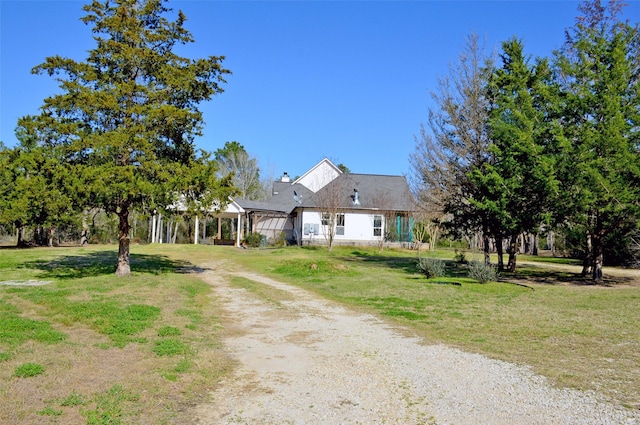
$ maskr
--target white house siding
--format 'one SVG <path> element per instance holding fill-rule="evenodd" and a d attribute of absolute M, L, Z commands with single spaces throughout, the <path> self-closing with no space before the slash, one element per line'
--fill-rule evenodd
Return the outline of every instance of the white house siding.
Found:
<path fill-rule="evenodd" d="M 379 214 L 370 211 L 362 212 L 350 211 L 352 212 L 345 212 L 345 222 L 344 235 L 335 234 L 334 239 L 335 242 L 361 242 L 374 243 L 379 241 L 380 236 L 374 236 L 373 231 L 374 216 Z M 321 242 L 325 240 L 326 226 L 321 225 L 321 212 L 317 211 L 306 210 L 301 214 L 302 219 L 298 223 L 298 231 L 301 235 L 303 241 L 307 242 L 312 241 Z M 320 232 L 311 234 L 311 232 L 305 233 L 305 225 L 313 226 Z"/>
<path fill-rule="evenodd" d="M 323 160 L 297 180 L 296 181 L 315 193 L 320 189 L 336 178 L 341 172 L 327 160 Z"/>

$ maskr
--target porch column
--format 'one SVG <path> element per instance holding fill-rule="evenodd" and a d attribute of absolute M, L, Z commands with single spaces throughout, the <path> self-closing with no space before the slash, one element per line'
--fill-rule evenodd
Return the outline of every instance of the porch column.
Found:
<path fill-rule="evenodd" d="M 152 217 L 152 228 L 151 243 L 155 243 L 156 241 L 156 214 L 154 213 Z"/>
<path fill-rule="evenodd" d="M 240 213 L 238 213 L 237 218 L 237 222 L 236 241 L 236 247 L 240 247 L 241 245 L 241 235 L 243 227 L 242 221 L 242 217 Z"/>
<path fill-rule="evenodd" d="M 194 244 L 198 245 L 199 231 L 199 218 L 197 214 L 195 217 L 195 229 L 194 240 Z"/>

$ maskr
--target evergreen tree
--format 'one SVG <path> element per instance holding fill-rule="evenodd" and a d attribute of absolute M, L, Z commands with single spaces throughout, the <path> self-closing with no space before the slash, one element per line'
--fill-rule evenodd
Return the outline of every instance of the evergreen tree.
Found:
<path fill-rule="evenodd" d="M 180 11 L 173 22 L 167 17 L 171 11 L 162 0 L 95 0 L 83 7 L 87 14 L 82 20 L 92 27 L 96 44 L 84 62 L 58 56 L 46 58 L 44 63 L 34 68 L 33 73 L 57 76 L 62 93 L 45 99 L 40 115 L 24 117 L 19 123 L 41 145 L 54 146 L 62 152 L 62 157 L 82 194 L 83 204 L 88 207 L 101 207 L 108 213 L 117 215 L 119 220 L 119 247 L 116 275 L 130 274 L 129 255 L 130 213 L 136 209 L 170 205 L 183 188 L 174 185 L 184 180 L 175 177 L 185 173 L 185 167 L 198 160 L 193 139 L 201 134 L 203 120 L 197 104 L 223 91 L 220 85 L 229 71 L 222 67 L 223 56 L 192 60 L 179 56 L 173 51 L 176 46 L 193 42 L 191 34 L 184 28 L 185 17 Z M 217 198 L 224 202 L 227 193 L 222 191 Z"/>
<path fill-rule="evenodd" d="M 24 142 L 14 149 L 0 148 L 0 187 L 0 223 L 10 224 L 18 229 L 18 238 L 17 245 L 23 245 L 22 230 L 28 227 L 33 227 L 34 233 L 42 235 L 36 242 L 52 245 L 54 232 L 62 224 L 75 224 L 78 220 L 78 215 L 75 211 L 73 199 L 69 196 L 65 186 L 69 180 L 66 175 L 66 170 L 61 165 L 53 150 L 47 147 L 32 145 Z"/>
<path fill-rule="evenodd" d="M 577 19 L 574 27 L 567 31 L 567 41 L 561 50 L 556 53 L 555 62 L 557 76 L 562 88 L 562 122 L 564 131 L 558 145 L 558 168 L 562 198 L 557 202 L 556 214 L 558 221 L 566 225 L 580 226 L 585 229 L 586 239 L 585 275 L 590 270 L 594 279 L 600 281 L 605 254 L 605 239 L 616 233 L 622 234 L 636 226 L 640 217 L 640 156 L 638 151 L 640 136 L 640 62 L 638 47 L 640 43 L 639 27 L 619 20 L 622 2 L 611 0 L 605 5 L 598 0 L 588 0 L 580 6 L 581 15 Z"/>
<path fill-rule="evenodd" d="M 539 60 L 535 66 L 530 65 L 524 54 L 522 43 L 515 38 L 503 43 L 502 67 L 494 71 L 489 80 L 488 95 L 492 103 L 488 122 L 490 138 L 487 160 L 471 168 L 468 176 L 478 189 L 469 202 L 485 216 L 490 217 L 489 230 L 498 242 L 503 235 L 509 239 L 509 270 L 515 272 L 518 237 L 525 232 L 537 232 L 547 210 L 548 202 L 555 184 L 552 159 L 545 151 L 542 140 L 545 135 L 544 99 L 551 74 L 546 60 Z M 499 268 L 504 262 L 499 257 Z"/>

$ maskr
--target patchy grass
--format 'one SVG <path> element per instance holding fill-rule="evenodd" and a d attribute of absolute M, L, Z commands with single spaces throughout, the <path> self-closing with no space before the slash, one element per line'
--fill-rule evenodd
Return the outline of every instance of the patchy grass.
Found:
<path fill-rule="evenodd" d="M 168 339 L 156 340 L 152 351 L 159 356 L 174 356 L 183 354 L 187 354 L 189 351 L 189 346 L 178 338 L 166 338 Z"/>
<path fill-rule="evenodd" d="M 502 274 L 498 281 L 481 285 L 469 278 L 466 266 L 455 262 L 453 249 L 421 253 L 445 261 L 445 275 L 428 280 L 418 271 L 416 251 L 338 247 L 330 254 L 324 247 L 243 250 L 227 247 L 180 245 L 132 246 L 132 277 L 116 278 L 113 274 L 117 247 L 3 249 L 0 253 L 0 280 L 48 280 L 54 283 L 38 287 L 0 287 L 0 423 L 31 424 L 46 421 L 69 424 L 104 423 L 189 423 L 191 406 L 201 401 L 233 365 L 221 348 L 220 339 L 226 323 L 234 320 L 222 314 L 209 286 L 197 276 L 212 259 L 226 270 L 249 270 L 305 288 L 349 306 L 378 315 L 420 337 L 427 343 L 443 343 L 511 362 L 529 365 L 558 385 L 595 390 L 624 405 L 640 409 L 640 311 L 640 285 L 636 278 L 612 274 L 606 285 L 590 285 L 563 261 L 521 265 L 515 274 Z M 254 280 L 232 277 L 229 282 L 286 309 L 294 299 L 290 293 L 265 286 Z M 40 364 L 47 372 L 24 380 L 13 375 L 18 366 L 28 363 Z M 479 254 L 465 253 L 468 261 L 482 259 Z"/>
<path fill-rule="evenodd" d="M 14 371 L 14 376 L 21 378 L 29 378 L 37 376 L 43 374 L 45 371 L 45 367 L 37 363 L 25 363 L 18 366 Z"/>
<path fill-rule="evenodd" d="M 132 410 L 128 405 L 132 405 L 140 400 L 139 394 L 124 389 L 121 385 L 117 384 L 106 391 L 95 396 L 95 408 L 88 410 L 82 413 L 87 417 L 87 425 L 117 425 L 123 423 L 129 423 L 133 419 Z"/>
<path fill-rule="evenodd" d="M 234 276 L 229 279 L 230 284 L 237 287 L 243 288 L 257 295 L 257 296 L 279 308 L 286 308 L 284 302 L 288 301 L 292 301 L 295 299 L 291 293 L 272 287 L 268 285 L 264 285 L 254 280 L 249 279 L 242 277 Z"/>
<path fill-rule="evenodd" d="M 375 249 L 335 247 L 332 254 L 321 248 L 295 248 L 275 250 L 246 251 L 233 256 L 245 267 L 300 286 L 350 306 L 366 310 L 404 326 L 429 343 L 443 343 L 511 362 L 529 365 L 556 385 L 595 390 L 626 406 L 640 409 L 640 310 L 640 283 L 636 277 L 610 273 L 605 285 L 593 285 L 566 266 L 575 265 L 575 261 L 567 260 L 552 261 L 544 257 L 546 263 L 519 266 L 515 274 L 502 273 L 497 282 L 479 284 L 468 277 L 468 266 L 454 261 L 455 252 L 443 250 L 422 254 L 445 260 L 445 276 L 426 279 L 416 267 L 416 251 L 386 250 L 379 254 Z M 481 255 L 466 253 L 466 259 L 472 261 L 481 259 Z M 336 271 L 335 264 L 344 264 L 348 269 Z M 552 264 L 563 269 L 547 268 L 545 264 Z M 309 264 L 319 264 L 313 269 Z"/>
<path fill-rule="evenodd" d="M 70 248 L 4 249 L 0 253 L 0 281 L 33 279 L 52 281 L 49 285 L 34 287 L 0 286 L 0 398 L 0 423 L 29 424 L 49 420 L 64 424 L 186 423 L 191 420 L 189 407 L 203 399 L 231 367 L 231 361 L 221 349 L 220 341 L 222 329 L 218 322 L 219 310 L 215 299 L 210 296 L 211 288 L 196 275 L 202 270 L 189 261 L 193 257 L 203 260 L 210 254 L 203 250 L 194 254 L 178 249 L 168 257 L 166 246 L 132 246 L 132 276 L 120 279 L 114 275 L 117 246 Z M 35 374 L 29 364 L 41 366 L 47 373 Z"/>

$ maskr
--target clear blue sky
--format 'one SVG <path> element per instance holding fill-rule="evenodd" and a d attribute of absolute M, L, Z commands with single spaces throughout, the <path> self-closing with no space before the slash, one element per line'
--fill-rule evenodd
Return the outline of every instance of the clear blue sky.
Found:
<path fill-rule="evenodd" d="M 414 138 L 426 118 L 438 77 L 446 75 L 448 65 L 457 58 L 466 36 L 473 30 L 485 39 L 488 50 L 499 50 L 500 43 L 513 36 L 521 38 L 529 55 L 548 56 L 563 43 L 565 29 L 573 25 L 579 2 L 573 1 L 194 1 L 169 1 L 174 10 L 182 9 L 188 19 L 186 26 L 193 34 L 196 42 L 179 53 L 193 58 L 214 55 L 226 55 L 224 65 L 233 72 L 223 94 L 200 106 L 206 122 L 203 137 L 197 140 L 198 147 L 211 151 L 223 146 L 226 141 L 239 141 L 259 163 L 264 177 L 279 177 L 285 170 L 292 176 L 300 175 L 324 157 L 345 165 L 356 173 L 405 175 L 409 171 L 408 158 L 415 145 Z M 14 128 L 19 117 L 37 113 L 44 98 L 57 92 L 57 85 L 52 77 L 31 75 L 30 69 L 49 56 L 58 55 L 83 61 L 94 44 L 90 29 L 81 22 L 83 1 L 0 1 L 1 54 L 0 85 L 0 139 L 7 146 L 15 146 Z M 640 0 L 631 0 L 625 14 L 637 22 L 640 18 Z"/>

